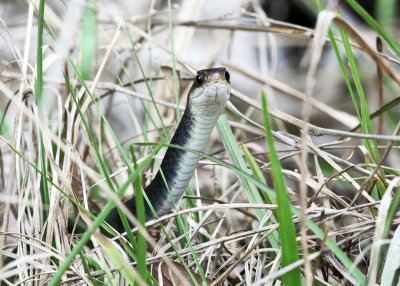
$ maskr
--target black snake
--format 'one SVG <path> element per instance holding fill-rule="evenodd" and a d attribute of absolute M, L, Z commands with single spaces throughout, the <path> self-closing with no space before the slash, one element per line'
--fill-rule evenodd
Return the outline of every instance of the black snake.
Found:
<path fill-rule="evenodd" d="M 221 67 L 219 68 L 207 69 L 198 71 L 193 84 L 189 92 L 185 111 L 170 144 L 202 152 L 219 117 L 223 112 L 231 92 L 229 72 L 225 68 Z M 177 204 L 188 185 L 199 161 L 200 156 L 191 152 L 180 149 L 169 147 L 166 153 L 160 167 L 167 183 L 173 199 Z M 145 189 L 146 194 L 158 216 L 161 216 L 171 211 L 173 205 L 166 185 L 159 170 L 155 177 Z M 116 230 L 121 233 L 125 231 L 120 217 L 117 208 L 114 208 L 105 221 Z M 124 203 L 133 215 L 136 215 L 136 204 L 135 197 Z M 153 212 L 145 200 L 145 213 L 146 221 L 154 218 Z"/>

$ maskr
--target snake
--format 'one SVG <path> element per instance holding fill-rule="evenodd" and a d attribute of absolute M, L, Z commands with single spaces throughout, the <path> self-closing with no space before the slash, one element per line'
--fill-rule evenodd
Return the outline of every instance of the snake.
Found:
<path fill-rule="evenodd" d="M 201 157 L 198 152 L 203 152 L 207 142 L 216 124 L 218 119 L 223 112 L 231 94 L 230 75 L 226 68 L 222 67 L 206 69 L 197 71 L 194 81 L 188 93 L 185 111 L 169 144 L 181 147 L 181 148 L 168 147 L 162 161 L 159 169 L 154 178 L 144 190 L 149 201 L 158 217 L 162 216 L 172 211 L 174 202 L 179 202 L 191 179 Z M 118 210 L 115 206 L 110 212 L 105 221 L 117 231 L 122 234 L 125 230 Z M 136 202 L 135 197 L 127 200 L 124 204 L 131 213 L 136 216 Z M 154 213 L 145 199 L 144 203 L 145 211 L 145 220 L 148 221 L 155 218 Z M 133 223 L 129 222 L 131 228 L 135 227 Z M 193 150 L 198 151 L 195 153 L 187 150 Z"/>

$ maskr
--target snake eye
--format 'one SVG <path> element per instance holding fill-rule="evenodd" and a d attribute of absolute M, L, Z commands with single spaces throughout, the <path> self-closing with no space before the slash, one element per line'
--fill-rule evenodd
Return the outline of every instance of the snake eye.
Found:
<path fill-rule="evenodd" d="M 230 82 L 230 75 L 228 71 L 225 71 L 224 75 L 226 80 L 229 82 Z"/>
<path fill-rule="evenodd" d="M 197 74 L 196 77 L 196 83 L 200 85 L 204 82 L 204 76 L 203 76 L 199 74 Z"/>

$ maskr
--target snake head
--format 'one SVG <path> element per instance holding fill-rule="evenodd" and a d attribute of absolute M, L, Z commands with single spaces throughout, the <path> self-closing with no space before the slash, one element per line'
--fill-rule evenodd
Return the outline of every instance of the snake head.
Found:
<path fill-rule="evenodd" d="M 195 80 L 190 90 L 187 103 L 193 113 L 199 113 L 197 112 L 205 113 L 222 113 L 229 99 L 231 91 L 230 80 L 230 74 L 223 66 L 218 68 L 206 69 L 198 71 L 196 75 Z"/>

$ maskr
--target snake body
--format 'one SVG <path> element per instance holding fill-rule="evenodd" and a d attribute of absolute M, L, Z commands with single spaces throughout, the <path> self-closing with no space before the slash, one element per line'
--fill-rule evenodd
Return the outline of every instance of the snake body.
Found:
<path fill-rule="evenodd" d="M 202 152 L 219 117 L 222 114 L 231 92 L 229 72 L 224 68 L 212 68 L 198 71 L 193 84 L 188 95 L 186 107 L 183 116 L 173 137 L 170 144 Z M 188 185 L 199 161 L 200 156 L 185 150 L 169 147 L 166 152 L 160 167 L 166 182 L 168 184 L 168 190 L 160 170 L 156 175 L 149 185 L 145 189 L 146 194 L 158 217 L 170 212 L 173 207 L 173 203 L 168 192 L 169 189 L 175 204 L 179 201 Z M 114 229 L 121 233 L 125 230 L 116 207 L 110 213 L 106 220 Z M 136 216 L 136 204 L 135 197 L 125 202 L 125 206 Z M 146 221 L 154 218 L 153 212 L 145 200 L 145 213 Z"/>

